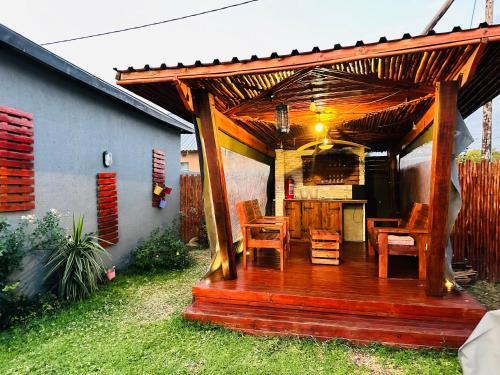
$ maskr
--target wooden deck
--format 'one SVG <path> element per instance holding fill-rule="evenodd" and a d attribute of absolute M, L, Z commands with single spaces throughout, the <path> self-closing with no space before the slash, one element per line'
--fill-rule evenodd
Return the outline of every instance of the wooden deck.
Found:
<path fill-rule="evenodd" d="M 279 335 L 309 337 L 320 339 L 342 338 L 352 340 L 357 343 L 379 342 L 389 345 L 409 347 L 442 347 L 459 348 L 486 311 L 469 293 L 450 293 L 442 298 L 426 297 L 424 282 L 417 280 L 417 263 L 415 259 L 404 257 L 392 257 L 389 266 L 389 279 L 378 279 L 376 257 L 366 256 L 363 243 L 343 243 L 343 263 L 339 266 L 312 265 L 308 259 L 306 243 L 293 243 L 292 251 L 284 272 L 280 272 L 278 258 L 271 250 L 260 255 L 255 263 L 250 260 L 247 272 L 238 267 L 238 279 L 224 282 L 217 274 L 210 280 L 201 281 L 193 287 L 193 304 L 185 310 L 184 316 L 188 319 L 210 322 L 248 333 L 259 335 Z"/>

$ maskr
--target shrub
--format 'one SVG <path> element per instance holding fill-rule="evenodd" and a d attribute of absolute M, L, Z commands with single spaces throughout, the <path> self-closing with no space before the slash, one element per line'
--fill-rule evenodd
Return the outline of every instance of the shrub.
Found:
<path fill-rule="evenodd" d="M 457 156 L 457 160 L 462 163 L 465 163 L 466 161 L 470 160 L 477 163 L 481 162 L 481 150 L 476 150 L 472 149 L 463 152 Z M 493 149 L 492 152 L 492 161 L 495 161 L 500 160 L 500 151 L 498 150 Z"/>
<path fill-rule="evenodd" d="M 66 233 L 60 222 L 60 215 L 55 209 L 51 209 L 41 218 L 34 218 L 34 228 L 30 236 L 30 245 L 32 249 L 41 250 L 53 250 L 63 245 L 66 239 Z"/>
<path fill-rule="evenodd" d="M 4 288 L 11 289 L 8 286 L 8 277 L 13 271 L 18 269 L 25 254 L 27 242 L 26 237 L 26 231 L 27 223 L 23 220 L 18 227 L 14 229 L 12 227 L 4 218 L 0 218 L 0 294 Z"/>
<path fill-rule="evenodd" d="M 26 237 L 26 231 L 27 223 L 24 219 L 17 228 L 13 228 L 4 218 L 0 218 L 0 326 L 6 326 L 11 316 L 11 308 L 17 304 L 15 302 L 17 298 L 15 290 L 20 283 L 10 281 L 9 278 L 12 272 L 20 268 L 23 257 L 25 255 L 27 242 Z"/>
<path fill-rule="evenodd" d="M 204 215 L 200 215 L 202 216 L 198 242 L 199 246 L 201 249 L 205 249 L 209 248 L 209 243 L 208 232 Z"/>
<path fill-rule="evenodd" d="M 104 280 L 105 270 L 102 257 L 109 257 L 109 253 L 98 243 L 99 239 L 91 234 L 83 234 L 84 217 L 82 216 L 77 219 L 73 218 L 73 228 L 72 235 L 67 238 L 61 245 L 52 249 L 46 265 L 49 269 L 46 278 L 46 280 L 52 277 L 56 280 L 59 299 L 74 301 L 85 298 L 98 289 L 100 281 Z"/>
<path fill-rule="evenodd" d="M 0 320 L 0 328 L 6 328 L 16 324 L 22 324 L 38 316 L 45 315 L 62 307 L 62 302 L 60 302 L 55 294 L 49 292 L 47 293 L 39 294 L 29 299 L 22 295 L 14 293 L 4 300 L 2 307 L 2 312 L 3 314 Z"/>
<path fill-rule="evenodd" d="M 183 269 L 190 265 L 190 256 L 188 247 L 180 240 L 177 221 L 169 227 L 163 230 L 157 229 L 153 231 L 148 239 L 133 251 L 133 260 L 132 264 L 136 269 L 147 270 L 161 269 L 166 270 Z"/>

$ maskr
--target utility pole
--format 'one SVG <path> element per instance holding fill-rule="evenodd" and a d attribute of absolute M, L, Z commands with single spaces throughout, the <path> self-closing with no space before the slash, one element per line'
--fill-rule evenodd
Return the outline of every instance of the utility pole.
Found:
<path fill-rule="evenodd" d="M 429 31 L 432 30 L 439 21 L 443 16 L 455 0 L 446 0 L 438 11 L 429 23 L 424 29 L 421 34 L 424 35 L 428 34 Z"/>
<path fill-rule="evenodd" d="M 492 127 L 492 102 L 490 101 L 483 106 L 482 142 L 481 153 L 481 158 L 484 160 L 491 160 L 491 149 Z M 485 20 L 489 25 L 493 25 L 493 0 L 485 0 Z"/>

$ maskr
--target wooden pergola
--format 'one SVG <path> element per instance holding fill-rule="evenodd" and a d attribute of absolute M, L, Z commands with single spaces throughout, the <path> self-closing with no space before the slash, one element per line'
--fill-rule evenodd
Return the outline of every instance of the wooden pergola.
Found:
<path fill-rule="evenodd" d="M 333 139 L 364 144 L 375 151 L 388 151 L 393 161 L 416 139 L 432 125 L 433 144 L 430 191 L 430 241 L 427 252 L 427 294 L 435 296 L 443 295 L 447 215 L 450 187 L 451 158 L 456 114 L 457 110 L 465 117 L 500 93 L 500 26 L 483 25 L 477 28 L 463 31 L 456 27 L 452 32 L 415 37 L 405 34 L 401 39 L 388 41 L 384 36 L 378 42 L 368 44 L 358 41 L 355 46 L 343 47 L 336 44 L 332 49 L 322 50 L 316 47 L 310 52 L 293 51 L 288 55 L 273 54 L 265 58 L 254 56 L 243 61 L 235 57 L 230 61 L 206 63 L 198 61 L 192 65 L 149 67 L 117 70 L 117 84 L 189 121 L 195 118 L 203 155 L 206 184 L 210 192 L 211 207 L 206 216 L 216 218 L 217 247 L 220 253 L 224 278 L 236 279 L 236 265 L 233 247 L 225 180 L 218 136 L 219 130 L 265 155 L 273 157 L 276 148 L 294 149 L 317 139 L 312 127 L 318 118 L 329 125 L 328 135 Z M 291 127 L 287 135 L 278 135 L 275 125 L 275 107 L 282 102 L 288 104 Z M 319 114 L 309 111 L 311 97 Z"/>

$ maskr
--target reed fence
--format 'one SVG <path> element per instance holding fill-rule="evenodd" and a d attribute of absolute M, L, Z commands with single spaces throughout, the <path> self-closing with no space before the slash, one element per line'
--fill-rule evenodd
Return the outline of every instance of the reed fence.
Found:
<path fill-rule="evenodd" d="M 478 273 L 478 278 L 490 281 L 500 281 L 500 161 L 492 162 L 484 161 L 477 163 L 470 161 L 458 164 L 459 175 L 462 195 L 462 207 L 452 232 L 453 262 L 463 262 L 472 266 Z"/>
<path fill-rule="evenodd" d="M 200 175 L 181 175 L 180 184 L 180 200 L 181 222 L 181 236 L 183 241 L 187 242 L 194 237 L 199 237 L 203 229 L 203 207 L 202 184 Z"/>

